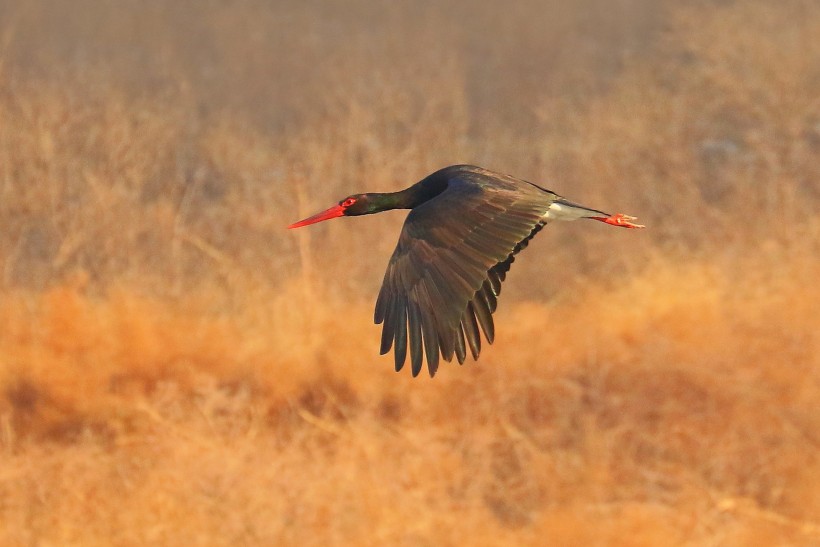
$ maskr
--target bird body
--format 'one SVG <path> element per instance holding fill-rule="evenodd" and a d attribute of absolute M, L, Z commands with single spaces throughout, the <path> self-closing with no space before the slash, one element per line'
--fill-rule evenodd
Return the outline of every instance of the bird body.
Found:
<path fill-rule="evenodd" d="M 556 193 L 529 182 L 471 165 L 455 165 L 437 171 L 401 192 L 353 194 L 327 210 L 288 226 L 294 228 L 341 216 L 354 216 L 401 208 L 412 209 L 405 221 L 395 250 L 390 259 L 376 303 L 374 321 L 382 325 L 381 354 L 394 350 L 396 371 L 402 370 L 409 351 L 413 376 L 419 375 L 426 354 L 430 377 L 437 372 L 440 357 L 450 362 L 455 354 L 460 364 L 466 360 L 467 349 L 476 360 L 481 350 L 480 330 L 490 344 L 494 338 L 493 318 L 502 284 L 516 256 L 548 221 L 588 218 L 623 227 L 638 228 L 643 226 L 630 223 L 635 218 L 622 215 L 612 215 L 567 201 Z"/>

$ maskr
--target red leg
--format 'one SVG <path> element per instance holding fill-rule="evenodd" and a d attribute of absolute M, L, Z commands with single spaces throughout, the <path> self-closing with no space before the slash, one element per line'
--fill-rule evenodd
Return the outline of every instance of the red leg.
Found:
<path fill-rule="evenodd" d="M 620 214 L 616 214 L 608 217 L 593 217 L 593 219 L 615 226 L 629 228 L 644 228 L 644 225 L 635 224 L 629 221 L 636 220 L 636 217 Z"/>

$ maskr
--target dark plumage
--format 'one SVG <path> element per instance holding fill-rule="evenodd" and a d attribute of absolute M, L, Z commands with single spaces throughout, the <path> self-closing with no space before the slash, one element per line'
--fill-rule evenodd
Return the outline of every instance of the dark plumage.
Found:
<path fill-rule="evenodd" d="M 590 218 L 622 227 L 641 227 L 630 222 L 634 217 L 611 215 L 566 201 L 555 193 L 528 182 L 470 165 L 457 165 L 441 169 L 401 192 L 378 194 L 354 194 L 327 210 L 290 226 L 294 228 L 335 217 L 369 214 L 396 208 L 412 208 L 406 219 L 396 248 L 389 262 L 375 308 L 375 323 L 383 323 L 381 354 L 394 350 L 396 371 L 402 370 L 409 350 L 413 377 L 419 374 L 425 353 L 431 377 L 437 372 L 440 357 L 450 362 L 454 356 L 463 364 L 468 350 L 475 360 L 481 351 L 481 330 L 490 344 L 494 338 L 493 318 L 502 284 L 516 255 L 550 219 Z"/>

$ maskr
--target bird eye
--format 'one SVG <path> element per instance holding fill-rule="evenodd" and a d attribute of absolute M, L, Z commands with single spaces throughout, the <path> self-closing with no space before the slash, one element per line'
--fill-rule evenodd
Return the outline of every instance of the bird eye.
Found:
<path fill-rule="evenodd" d="M 349 207 L 355 203 L 356 201 L 356 199 L 351 197 L 349 197 L 342 202 L 342 206 L 345 207 Z"/>

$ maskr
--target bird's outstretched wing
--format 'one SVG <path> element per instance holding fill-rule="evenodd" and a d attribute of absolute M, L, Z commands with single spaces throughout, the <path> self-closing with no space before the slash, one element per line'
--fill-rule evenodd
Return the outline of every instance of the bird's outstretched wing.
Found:
<path fill-rule="evenodd" d="M 412 375 L 419 375 L 425 352 L 431 377 L 438 369 L 439 355 L 449 362 L 455 354 L 460 364 L 464 362 L 468 346 L 475 360 L 481 350 L 480 327 L 489 344 L 494 340 L 493 314 L 503 281 L 516 253 L 522 250 L 544 224 L 543 216 L 558 196 L 527 182 L 494 174 L 491 183 L 480 168 L 453 176 L 441 194 L 413 209 L 406 219 L 396 248 L 390 260 L 375 308 L 375 323 L 383 323 L 381 354 L 387 353 L 395 345 L 395 365 L 397 372 L 404 366 L 409 342 Z"/>

